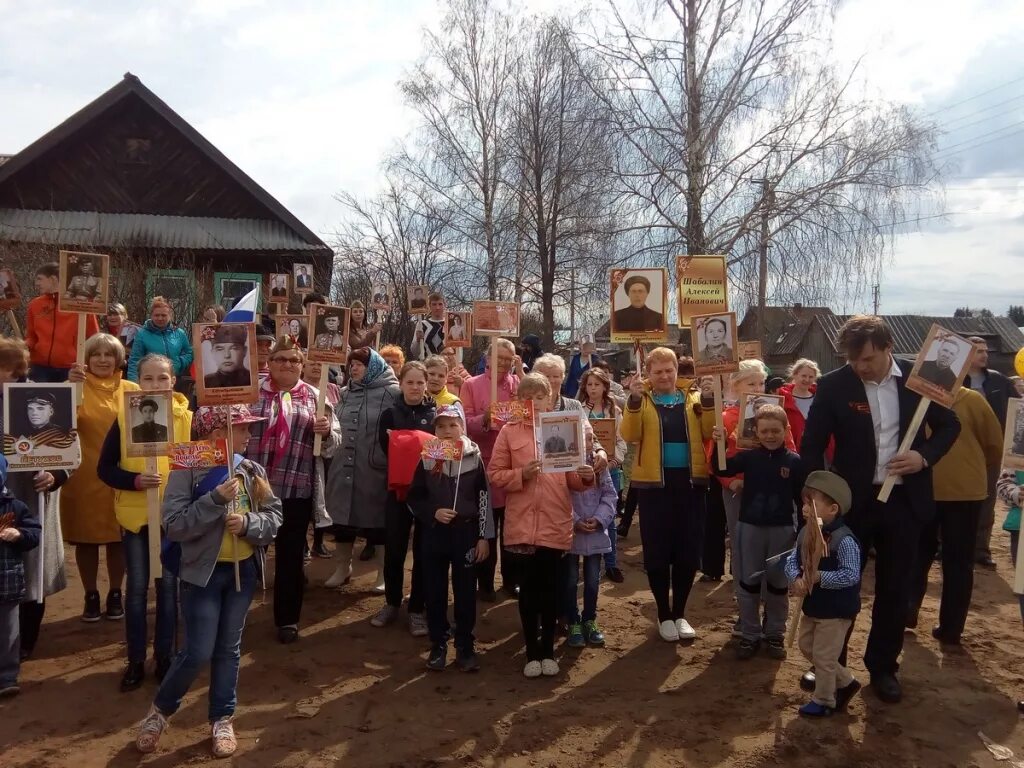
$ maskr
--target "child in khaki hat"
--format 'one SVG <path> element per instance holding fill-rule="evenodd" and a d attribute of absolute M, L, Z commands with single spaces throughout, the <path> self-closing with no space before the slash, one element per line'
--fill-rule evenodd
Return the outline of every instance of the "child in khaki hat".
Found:
<path fill-rule="evenodd" d="M 824 717 L 843 710 L 862 685 L 839 662 L 847 633 L 860 607 L 861 556 L 859 544 L 842 517 L 851 506 L 851 492 L 847 483 L 839 475 L 825 471 L 815 471 L 808 476 L 804 484 L 802 513 L 806 520 L 815 514 L 819 518 L 827 548 L 818 565 L 813 583 L 809 583 L 803 571 L 802 553 L 808 531 L 813 526 L 804 526 L 798 535 L 796 547 L 787 560 L 785 570 L 794 594 L 803 597 L 803 615 L 799 638 L 800 651 L 815 665 L 816 678 L 814 694 L 809 702 L 799 708 L 799 714 L 809 717 Z"/>

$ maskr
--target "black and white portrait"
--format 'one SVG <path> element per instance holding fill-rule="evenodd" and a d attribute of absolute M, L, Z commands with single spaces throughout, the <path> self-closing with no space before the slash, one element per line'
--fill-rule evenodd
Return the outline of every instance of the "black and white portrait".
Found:
<path fill-rule="evenodd" d="M 293 264 L 294 293 L 299 294 L 305 294 L 312 293 L 314 289 L 313 274 L 313 264 Z"/>
<path fill-rule="evenodd" d="M 269 290 L 271 300 L 280 303 L 286 302 L 289 296 L 288 283 L 289 275 L 286 273 L 274 273 L 269 276 L 270 292 Z"/>
<path fill-rule="evenodd" d="M 4 453 L 8 459 L 12 471 L 40 469 L 74 469 L 81 461 L 76 422 L 77 414 L 75 388 L 73 384 L 8 383 L 4 385 Z"/>
<path fill-rule="evenodd" d="M 166 443 L 174 441 L 173 428 L 173 392 L 146 392 L 132 391 L 124 393 L 124 410 L 128 423 L 129 431 L 127 442 L 127 454 L 133 457 L 162 455 L 166 453 Z"/>
<path fill-rule="evenodd" d="M 1018 398 L 1009 399 L 1004 439 L 1004 455 L 1002 466 L 1009 469 L 1024 470 L 1024 399 Z"/>
<path fill-rule="evenodd" d="M 625 335 L 664 334 L 666 330 L 665 296 L 665 270 L 657 269 L 637 269 L 635 270 L 613 270 L 611 274 L 611 334 Z"/>
<path fill-rule="evenodd" d="M 20 305 L 22 300 L 22 296 L 20 287 L 14 271 L 6 266 L 0 269 L 0 310 L 14 309 Z"/>
<path fill-rule="evenodd" d="M 908 388 L 943 405 L 948 408 L 952 408 L 955 397 L 965 377 L 975 353 L 975 346 L 971 341 L 943 328 L 934 323 L 925 339 L 906 384 Z"/>
<path fill-rule="evenodd" d="M 542 472 L 564 472 L 574 470 L 585 462 L 585 449 L 581 412 L 561 412 L 541 413 L 538 434 L 538 455 L 542 465 Z"/>
<path fill-rule="evenodd" d="M 100 315 L 105 314 L 108 303 L 108 294 L 109 256 L 98 254 L 60 251 L 58 296 L 59 306 L 62 311 L 89 313 Z"/>
<path fill-rule="evenodd" d="M 254 323 L 229 322 L 225 323 L 202 323 L 193 325 L 193 343 L 196 368 L 197 400 L 200 405 L 248 404 L 258 400 L 258 370 L 256 332 Z"/>

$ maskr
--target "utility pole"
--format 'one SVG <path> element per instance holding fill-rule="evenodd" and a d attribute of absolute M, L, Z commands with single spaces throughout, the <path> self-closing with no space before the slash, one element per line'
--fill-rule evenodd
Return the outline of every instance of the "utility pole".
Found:
<path fill-rule="evenodd" d="M 880 293 L 880 285 L 876 283 L 873 287 L 873 314 L 878 316 L 880 303 L 879 299 Z"/>
<path fill-rule="evenodd" d="M 573 267 L 570 271 L 570 337 L 569 343 L 570 347 L 576 338 L 575 303 L 576 305 L 576 269 Z"/>
<path fill-rule="evenodd" d="M 751 183 L 760 184 L 762 188 L 761 207 L 761 229 L 759 245 L 758 296 L 758 304 L 757 327 L 759 340 L 763 343 L 767 342 L 766 315 L 766 301 L 768 278 L 768 253 L 770 245 L 769 220 L 769 213 L 774 205 L 774 189 L 769 178 L 751 180 Z"/>

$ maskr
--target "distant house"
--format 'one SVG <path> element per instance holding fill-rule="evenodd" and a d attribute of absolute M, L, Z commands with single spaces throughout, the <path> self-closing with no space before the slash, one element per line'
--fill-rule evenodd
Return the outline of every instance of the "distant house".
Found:
<path fill-rule="evenodd" d="M 333 261 L 333 251 L 313 232 L 129 72 L 115 86 L 17 154 L 0 157 L 0 261 L 16 270 L 26 295 L 31 293 L 33 269 L 41 262 L 55 260 L 60 249 L 111 254 L 112 298 L 127 304 L 133 319 L 140 319 L 153 294 L 171 297 L 179 322 L 190 323 L 204 302 L 230 305 L 272 272 L 289 271 L 295 262 L 313 264 L 317 284 L 329 285 Z"/>

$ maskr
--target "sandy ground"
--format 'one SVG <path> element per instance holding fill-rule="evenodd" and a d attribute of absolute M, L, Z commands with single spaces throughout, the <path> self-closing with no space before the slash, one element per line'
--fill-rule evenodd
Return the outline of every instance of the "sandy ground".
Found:
<path fill-rule="evenodd" d="M 762 657 L 737 663 L 728 637 L 732 618 L 730 583 L 695 586 L 688 616 L 700 634 L 690 647 L 658 641 L 653 627 L 654 609 L 639 562 L 638 532 L 624 542 L 625 584 L 603 583 L 598 614 L 609 643 L 605 649 L 559 650 L 562 674 L 554 679 L 525 680 L 516 604 L 482 605 L 477 631 L 484 669 L 477 675 L 425 671 L 426 644 L 410 637 L 403 623 L 377 630 L 367 622 L 383 599 L 368 592 L 372 577 L 361 563 L 355 583 L 340 593 L 318 586 L 333 567 L 325 560 L 312 562 L 300 643 L 284 647 L 274 642 L 270 595 L 254 604 L 244 639 L 237 726 L 240 745 L 233 764 L 317 767 L 333 765 L 426 767 L 443 766 L 739 766 L 750 768 L 773 766 L 997 766 L 977 737 L 979 729 L 1024 759 L 1024 730 L 1013 703 L 1024 694 L 1024 634 L 1008 580 L 1011 576 L 1005 535 L 996 535 L 997 572 L 979 572 L 963 649 L 943 651 L 929 634 L 937 613 L 934 583 L 923 611 L 919 635 L 908 634 L 904 659 L 905 700 L 898 706 L 883 705 L 868 691 L 853 701 L 848 714 L 810 723 L 796 716 L 796 707 L 807 699 L 796 683 L 804 664 L 795 650 L 784 663 Z M 155 692 L 155 680 L 128 695 L 117 692 L 124 659 L 123 624 L 105 621 L 90 626 L 79 622 L 82 593 L 73 564 L 69 564 L 72 586 L 51 600 L 36 655 L 22 667 L 22 695 L 0 705 L 0 766 L 189 765 L 210 761 L 205 676 L 196 683 L 154 756 L 140 757 L 133 748 L 133 732 Z M 853 642 L 855 672 L 866 682 L 861 660 L 867 620 L 860 620 Z M 864 592 L 870 593 L 870 566 Z"/>

